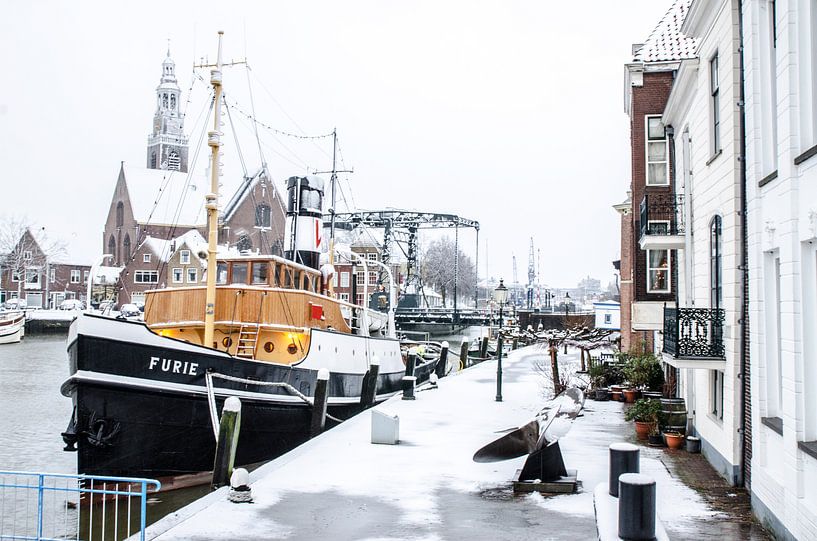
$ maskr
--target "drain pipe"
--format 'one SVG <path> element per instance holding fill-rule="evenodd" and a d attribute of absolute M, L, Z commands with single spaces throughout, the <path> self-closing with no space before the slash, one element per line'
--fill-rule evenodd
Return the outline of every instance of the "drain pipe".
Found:
<path fill-rule="evenodd" d="M 743 0 L 737 0 L 739 15 L 738 21 L 739 27 L 739 138 L 740 206 L 741 242 L 742 246 L 741 265 L 741 274 L 742 296 L 740 322 L 741 326 L 740 345 L 741 358 L 740 385 L 741 393 L 740 402 L 741 406 L 739 431 L 741 444 L 740 465 L 740 479 L 735 480 L 736 485 L 740 484 L 749 488 L 751 467 L 751 417 L 747 415 L 747 399 L 751 393 L 750 383 L 749 316 L 748 304 L 749 299 L 748 242 L 746 140 L 744 36 Z M 752 406 L 749 398 L 748 407 Z"/>

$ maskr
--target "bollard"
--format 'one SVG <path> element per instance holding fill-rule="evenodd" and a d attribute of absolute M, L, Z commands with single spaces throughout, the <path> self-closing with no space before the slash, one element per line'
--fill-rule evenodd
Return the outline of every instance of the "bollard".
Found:
<path fill-rule="evenodd" d="M 242 468 L 236 468 L 230 478 L 230 490 L 227 499 L 233 503 L 252 503 L 252 495 L 251 488 L 249 485 L 249 475 L 246 469 Z"/>
<path fill-rule="evenodd" d="M 618 534 L 620 538 L 630 540 L 655 540 L 656 522 L 656 482 L 652 477 L 638 473 L 625 473 L 619 477 L 619 495 Z"/>
<path fill-rule="evenodd" d="M 325 420 L 327 411 L 329 370 L 321 368 L 318 372 L 314 398 L 313 402 L 311 423 L 310 430 L 310 438 L 317 436 L 322 432 L 325 426 Z"/>
<path fill-rule="evenodd" d="M 447 341 L 443 341 L 441 345 L 441 349 L 439 358 L 436 367 L 435 372 L 438 378 L 444 377 L 446 373 L 447 361 L 449 350 L 449 344 Z"/>
<path fill-rule="evenodd" d="M 609 466 L 609 494 L 614 497 L 619 497 L 618 491 L 619 485 L 619 476 L 626 473 L 639 473 L 640 469 L 639 460 L 639 448 L 635 445 L 627 443 L 614 443 L 609 446 L 609 455 L 610 459 Z"/>
<path fill-rule="evenodd" d="M 213 490 L 228 484 L 233 471 L 237 444 L 240 430 L 241 412 L 241 401 L 235 397 L 228 397 L 225 401 L 223 406 L 216 449 L 211 486 Z"/>
<path fill-rule="evenodd" d="M 488 344 L 489 340 L 487 336 L 483 337 L 480 350 L 480 358 L 484 360 L 485 359 L 487 358 Z"/>
<path fill-rule="evenodd" d="M 500 334 L 497 341 L 497 387 L 496 402 L 502 402 L 502 358 L 503 342 L 503 338 Z"/>
<path fill-rule="evenodd" d="M 417 360 L 417 348 L 413 347 L 408 350 L 407 360 L 405 370 L 405 376 L 414 376 L 415 369 Z"/>
<path fill-rule="evenodd" d="M 512 350 L 517 350 L 518 346 L 518 337 L 514 337 L 512 343 Z"/>
<path fill-rule="evenodd" d="M 376 395 L 378 375 L 379 375 L 379 360 L 377 356 L 374 356 L 371 361 L 369 369 L 364 377 L 361 394 L 360 403 L 363 408 L 370 408 L 374 403 Z"/>
<path fill-rule="evenodd" d="M 414 392 L 417 378 L 414 376 L 404 376 L 402 379 L 402 387 L 403 391 L 402 400 L 415 400 Z"/>
<path fill-rule="evenodd" d="M 461 344 L 460 359 L 463 368 L 469 367 L 468 363 L 469 361 L 468 358 L 469 344 L 465 339 Z"/>

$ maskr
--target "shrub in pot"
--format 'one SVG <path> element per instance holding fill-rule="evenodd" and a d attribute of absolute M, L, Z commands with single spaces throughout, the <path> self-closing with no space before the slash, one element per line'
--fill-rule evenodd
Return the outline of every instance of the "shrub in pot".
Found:
<path fill-rule="evenodd" d="M 636 425 L 636 432 L 639 439 L 645 440 L 651 432 L 657 431 L 659 420 L 661 413 L 661 406 L 660 402 L 648 399 L 641 399 L 636 401 L 625 413 L 625 420 L 630 421 L 635 421 Z"/>

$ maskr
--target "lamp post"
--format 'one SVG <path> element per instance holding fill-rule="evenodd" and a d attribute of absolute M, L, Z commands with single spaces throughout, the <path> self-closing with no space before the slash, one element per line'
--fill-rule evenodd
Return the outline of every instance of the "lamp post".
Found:
<path fill-rule="evenodd" d="M 502 355 L 503 343 L 501 333 L 501 331 L 497 338 L 497 386 L 496 401 L 501 402 L 502 400 Z M 499 285 L 494 292 L 494 299 L 499 305 L 499 315 L 500 319 L 499 326 L 500 331 L 502 330 L 503 314 L 503 308 L 508 296 L 508 290 L 501 278 Z"/>

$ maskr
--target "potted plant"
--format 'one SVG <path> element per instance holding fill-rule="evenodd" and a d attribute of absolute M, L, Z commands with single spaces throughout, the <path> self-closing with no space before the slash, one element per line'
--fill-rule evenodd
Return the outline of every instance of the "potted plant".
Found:
<path fill-rule="evenodd" d="M 621 357 L 624 362 L 623 372 L 632 387 L 633 391 L 644 389 L 660 389 L 663 382 L 663 372 L 660 363 L 653 353 L 639 353 L 623 355 Z M 634 392 L 627 397 L 635 399 L 636 392 Z"/>
<path fill-rule="evenodd" d="M 657 401 L 646 399 L 641 399 L 636 401 L 625 413 L 625 420 L 630 421 L 635 421 L 636 432 L 638 439 L 644 440 L 648 439 L 649 434 L 657 431 L 658 423 L 661 412 L 661 404 Z"/>
<path fill-rule="evenodd" d="M 665 432 L 664 435 L 668 448 L 673 449 L 681 449 L 685 443 L 685 439 L 684 435 L 679 432 Z"/>

